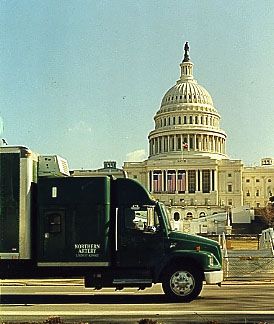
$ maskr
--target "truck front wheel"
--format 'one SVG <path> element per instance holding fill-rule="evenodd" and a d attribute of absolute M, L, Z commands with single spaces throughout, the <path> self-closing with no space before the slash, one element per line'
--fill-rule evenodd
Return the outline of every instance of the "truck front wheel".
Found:
<path fill-rule="evenodd" d="M 202 289 L 203 285 L 203 277 L 201 271 L 192 268 L 188 265 L 182 265 L 169 268 L 164 275 L 162 285 L 164 293 L 168 296 L 168 298 L 175 301 L 184 302 L 189 302 L 195 299 L 200 293 Z"/>

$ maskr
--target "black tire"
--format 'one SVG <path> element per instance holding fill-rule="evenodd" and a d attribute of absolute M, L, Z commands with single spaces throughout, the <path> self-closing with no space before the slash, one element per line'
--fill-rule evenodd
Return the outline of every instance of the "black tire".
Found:
<path fill-rule="evenodd" d="M 164 292 L 170 300 L 181 302 L 190 302 L 198 297 L 203 287 L 203 277 L 202 272 L 188 265 L 179 265 L 168 268 L 163 277 L 162 287 Z"/>

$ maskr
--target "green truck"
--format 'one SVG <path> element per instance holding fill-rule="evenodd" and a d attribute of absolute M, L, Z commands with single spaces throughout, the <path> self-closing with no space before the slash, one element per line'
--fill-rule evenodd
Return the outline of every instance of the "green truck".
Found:
<path fill-rule="evenodd" d="M 0 278 L 5 279 L 34 278 L 84 278 L 85 286 L 100 289 L 106 287 L 121 289 L 128 287 L 143 289 L 157 283 L 162 283 L 163 292 L 172 300 L 188 302 L 194 299 L 200 294 L 204 281 L 209 284 L 220 284 L 223 279 L 221 248 L 217 242 L 201 237 L 186 234 L 172 230 L 165 206 L 151 197 L 149 192 L 136 181 L 128 178 L 113 178 L 108 176 L 96 177 L 75 177 L 70 175 L 63 160 L 55 156 L 38 156 L 25 147 L 6 147 L 0 147 Z"/>

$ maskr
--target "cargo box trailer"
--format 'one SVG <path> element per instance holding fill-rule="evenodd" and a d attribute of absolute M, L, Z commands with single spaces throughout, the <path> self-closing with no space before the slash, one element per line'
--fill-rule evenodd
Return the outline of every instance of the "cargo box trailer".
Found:
<path fill-rule="evenodd" d="M 161 282 L 164 291 L 169 298 L 184 302 L 193 300 L 200 294 L 204 281 L 209 284 L 220 284 L 223 278 L 221 249 L 217 242 L 201 237 L 186 234 L 172 230 L 165 206 L 154 199 L 147 190 L 136 181 L 128 178 L 98 177 L 70 177 L 65 161 L 57 156 L 38 156 L 25 147 L 0 147 L 0 278 L 5 279 L 32 278 L 84 278 L 85 286 L 100 289 L 106 287 L 113 287 L 120 289 L 127 287 L 136 287 L 142 289 Z"/>

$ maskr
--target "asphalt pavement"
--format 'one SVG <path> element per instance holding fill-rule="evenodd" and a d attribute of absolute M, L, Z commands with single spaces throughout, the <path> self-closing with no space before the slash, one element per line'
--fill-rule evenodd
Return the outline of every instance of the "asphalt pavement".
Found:
<path fill-rule="evenodd" d="M 162 292 L 160 285 L 156 285 L 151 288 L 140 291 L 131 288 L 116 292 L 112 289 L 104 289 L 98 292 L 91 289 L 85 289 L 81 280 L 19 280 L 15 281 L 2 281 L 0 317 L 3 322 L 45 322 L 51 315 L 68 323 L 116 323 L 125 323 L 136 324 L 142 319 L 147 318 L 164 324 L 175 323 L 224 324 L 233 323 L 274 324 L 274 281 L 225 281 L 221 287 L 205 285 L 201 294 L 194 302 L 182 304 L 169 302 Z"/>

